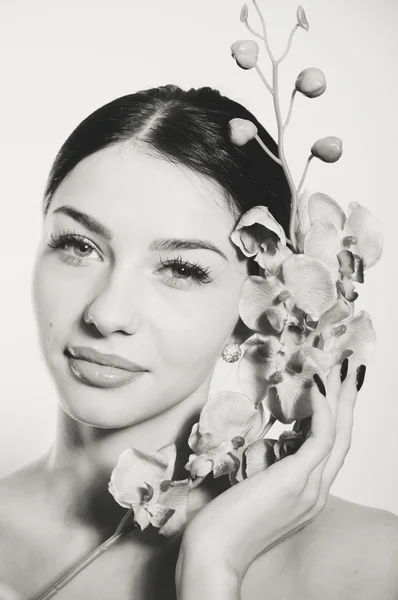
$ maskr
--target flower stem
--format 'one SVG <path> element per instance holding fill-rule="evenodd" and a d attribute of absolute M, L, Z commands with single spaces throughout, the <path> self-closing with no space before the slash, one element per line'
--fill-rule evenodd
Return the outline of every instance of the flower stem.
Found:
<path fill-rule="evenodd" d="M 274 66 L 275 64 L 275 60 L 271 50 L 268 42 L 266 24 L 264 18 L 258 5 L 256 0 L 252 0 L 255 8 L 257 12 L 260 19 L 263 31 L 263 38 L 267 52 L 270 58 Z"/>
<path fill-rule="evenodd" d="M 274 61 L 273 68 L 273 88 L 274 92 L 273 96 L 275 113 L 277 122 L 278 134 L 278 141 L 279 157 L 287 179 L 291 194 L 291 214 L 289 230 L 289 236 L 294 250 L 296 250 L 296 237 L 295 226 L 297 206 L 297 194 L 294 182 L 285 158 L 284 152 L 283 123 L 279 99 L 279 76 L 278 65 Z"/>
<path fill-rule="evenodd" d="M 123 529 L 125 525 L 133 513 L 134 512 L 132 508 L 128 509 L 130 510 L 127 510 L 123 518 L 119 524 L 116 530 L 115 534 L 116 534 L 120 533 Z"/>
<path fill-rule="evenodd" d="M 288 53 L 290 49 L 294 35 L 299 26 L 300 25 L 296 24 L 291 33 L 289 37 L 288 43 L 285 51 L 282 55 L 276 62 L 278 64 L 279 64 L 284 60 Z"/>
<path fill-rule="evenodd" d="M 262 35 L 261 35 L 251 28 L 246 18 L 245 23 L 245 24 L 248 30 L 255 36 L 263 40 L 264 39 Z"/>
<path fill-rule="evenodd" d="M 295 88 L 292 93 L 289 109 L 287 117 L 283 127 L 283 132 L 285 132 L 289 124 L 292 113 L 294 102 L 295 97 L 297 92 L 297 89 Z"/>
<path fill-rule="evenodd" d="M 264 151 L 277 163 L 280 165 L 282 164 L 280 159 L 273 154 L 269 149 L 263 142 L 260 137 L 256 134 L 255 137 L 256 140 Z"/>
<path fill-rule="evenodd" d="M 311 154 L 308 158 L 306 164 L 302 177 L 297 190 L 297 195 L 299 194 L 301 190 L 305 180 L 306 174 L 307 174 L 310 163 L 314 156 Z"/>
<path fill-rule="evenodd" d="M 262 435 L 263 439 L 267 434 L 268 432 L 276 421 L 276 418 L 272 415 L 271 415 L 263 430 Z"/>
<path fill-rule="evenodd" d="M 273 94 L 273 90 L 271 86 L 265 77 L 258 65 L 256 63 L 255 68 L 262 81 L 270 92 L 272 94 Z"/>
<path fill-rule="evenodd" d="M 117 542 L 121 537 L 135 529 L 135 525 L 127 527 L 119 531 L 120 525 L 119 526 L 114 534 L 79 562 L 67 573 L 63 576 L 36 600 L 48 600 L 54 596 L 80 573 L 90 564 Z M 125 516 L 121 523 L 126 519 L 126 514 Z"/>

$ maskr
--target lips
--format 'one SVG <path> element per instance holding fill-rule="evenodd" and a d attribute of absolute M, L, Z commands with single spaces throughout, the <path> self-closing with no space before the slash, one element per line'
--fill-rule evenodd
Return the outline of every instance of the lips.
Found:
<path fill-rule="evenodd" d="M 68 358 L 70 370 L 76 378 L 87 385 L 102 388 L 110 388 L 119 387 L 141 378 L 148 370 L 133 362 L 115 354 L 104 354 L 93 349 L 82 346 L 68 346 L 65 350 L 65 354 Z"/>
<path fill-rule="evenodd" d="M 100 365 L 122 369 L 131 372 L 147 371 L 143 367 L 133 362 L 114 354 L 107 354 L 101 353 L 89 347 L 77 346 L 67 346 L 65 353 L 71 358 L 83 360 Z"/>

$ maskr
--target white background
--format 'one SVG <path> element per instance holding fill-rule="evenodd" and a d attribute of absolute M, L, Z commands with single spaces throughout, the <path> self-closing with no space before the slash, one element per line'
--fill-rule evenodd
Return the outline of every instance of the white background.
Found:
<path fill-rule="evenodd" d="M 241 71 L 230 56 L 230 45 L 236 40 L 252 37 L 239 20 L 241 0 L 129 0 L 0 0 L 1 90 L 0 100 L 1 222 L 0 263 L 1 294 L 0 299 L 1 331 L 0 476 L 38 456 L 52 443 L 56 394 L 39 352 L 30 296 L 32 262 L 41 227 L 41 200 L 47 174 L 58 148 L 78 123 L 97 107 L 121 95 L 172 82 L 186 88 L 210 84 L 250 108 L 272 133 L 276 134 L 270 97 L 254 71 Z M 342 161 L 330 166 L 313 160 L 308 181 L 309 190 L 327 192 L 346 208 L 350 200 L 364 203 L 382 223 L 385 236 L 384 259 L 368 273 L 357 307 L 369 310 L 378 334 L 378 355 L 370 367 L 357 403 L 352 448 L 332 492 L 349 500 L 398 512 L 398 439 L 397 350 L 397 176 L 397 28 L 398 6 L 394 0 L 304 0 L 311 31 L 297 31 L 292 52 L 282 66 L 282 91 L 285 111 L 296 76 L 304 67 L 315 66 L 325 71 L 329 87 L 325 95 L 312 101 L 299 95 L 287 137 L 287 154 L 295 179 L 299 179 L 311 144 L 319 137 L 336 134 L 345 141 Z M 295 22 L 296 2 L 289 0 L 260 0 L 269 28 L 271 44 L 279 55 Z M 217 388 L 235 387 L 233 365 L 221 364 L 214 384 Z M 259 63 L 269 75 L 269 65 L 263 49 Z M 258 25 L 249 0 L 253 27 Z"/>

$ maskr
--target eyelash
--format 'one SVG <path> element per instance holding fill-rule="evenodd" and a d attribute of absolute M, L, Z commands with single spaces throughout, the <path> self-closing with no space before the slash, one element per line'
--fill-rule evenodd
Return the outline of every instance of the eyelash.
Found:
<path fill-rule="evenodd" d="M 175 258 L 163 260 L 159 259 L 162 269 L 170 269 L 172 270 L 185 269 L 187 277 L 169 277 L 167 282 L 176 287 L 175 280 L 188 282 L 189 278 L 200 285 L 208 283 L 212 280 L 209 275 L 210 269 L 201 266 L 198 262 L 194 263 L 184 260 L 180 255 Z M 64 230 L 59 233 L 52 233 L 48 243 L 48 247 L 61 251 L 65 251 L 64 246 L 69 245 L 74 246 L 85 245 L 94 251 L 100 253 L 99 249 L 87 238 L 69 231 Z M 67 263 L 77 266 L 81 264 L 85 257 L 81 257 L 68 255 L 64 255 L 63 258 Z M 192 281 L 188 284 L 188 288 L 192 285 Z"/>
<path fill-rule="evenodd" d="M 87 245 L 92 250 L 100 253 L 99 249 L 87 238 L 81 235 L 65 230 L 63 230 L 58 233 L 51 233 L 48 245 L 49 247 L 60 251 L 65 251 L 64 246 L 71 245 L 75 247 L 79 245 Z M 81 264 L 85 257 L 72 256 L 70 255 L 63 255 L 63 258 L 67 264 L 71 264 L 77 266 Z"/>
<path fill-rule="evenodd" d="M 188 275 L 198 283 L 203 284 L 209 283 L 212 280 L 209 276 L 209 269 L 203 267 L 198 263 L 192 263 L 188 261 L 184 261 L 180 255 L 175 259 L 168 259 L 164 261 L 160 259 L 160 262 L 163 268 L 176 269 L 186 269 Z M 185 280 L 188 278 L 182 277 L 181 279 Z"/>

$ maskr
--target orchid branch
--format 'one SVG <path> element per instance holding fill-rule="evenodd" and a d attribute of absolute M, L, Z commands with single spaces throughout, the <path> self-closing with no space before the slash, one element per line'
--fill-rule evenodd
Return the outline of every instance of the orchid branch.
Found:
<path fill-rule="evenodd" d="M 88 555 L 80 561 L 67 573 L 62 577 L 36 600 L 48 600 L 54 596 L 79 574 L 90 564 L 117 542 L 120 538 L 133 530 L 137 526 L 133 525 L 120 531 L 116 530 L 116 532 L 102 544 L 99 546 Z"/>
<path fill-rule="evenodd" d="M 294 35 L 296 31 L 300 26 L 299 24 L 296 24 L 291 33 L 289 37 L 286 49 L 279 59 L 275 62 L 278 64 L 279 64 L 284 60 L 288 53 L 291 47 L 292 42 Z"/>
<path fill-rule="evenodd" d="M 297 89 L 295 88 L 292 93 L 291 97 L 290 104 L 287 117 L 283 127 L 283 132 L 285 132 L 289 124 L 292 113 L 294 102 L 295 97 L 297 92 Z"/>
<path fill-rule="evenodd" d="M 256 0 L 252 0 L 261 22 L 263 31 L 263 39 L 266 50 L 272 63 L 272 93 L 277 124 L 278 134 L 278 143 L 279 159 L 267 149 L 256 134 L 255 138 L 259 144 L 274 161 L 281 165 L 285 173 L 291 194 L 291 216 L 289 228 L 289 235 L 293 249 L 296 250 L 296 236 L 295 227 L 297 207 L 297 193 L 293 179 L 284 154 L 284 143 L 283 134 L 291 115 L 294 96 L 293 94 L 289 111 L 288 118 L 284 126 L 279 99 L 279 73 L 278 68 L 281 61 L 285 56 L 290 48 L 294 33 L 298 26 L 294 28 L 290 35 L 287 48 L 285 52 L 277 62 L 274 57 L 268 42 L 266 25 L 265 20 Z M 271 90 L 269 84 L 264 82 L 268 89 Z"/>
<path fill-rule="evenodd" d="M 274 63 L 273 66 L 273 86 L 274 92 L 273 96 L 275 113 L 277 122 L 278 134 L 278 144 L 280 160 L 285 173 L 291 194 L 291 216 L 289 228 L 289 235 L 293 248 L 296 249 L 296 235 L 295 228 L 297 205 L 297 193 L 293 179 L 284 154 L 284 140 L 283 136 L 284 130 L 279 98 L 279 77 L 278 64 Z"/>
<path fill-rule="evenodd" d="M 260 10 L 256 0 L 252 0 L 255 8 L 257 12 L 260 19 L 263 31 L 263 40 L 265 44 L 266 49 L 269 56 L 274 66 L 275 64 L 275 59 L 272 52 L 268 42 L 266 24 L 263 16 L 261 10 Z"/>
<path fill-rule="evenodd" d="M 307 176 L 308 169 L 312 159 L 315 157 L 312 154 L 308 157 L 303 174 L 297 190 L 297 195 L 299 195 L 305 180 L 306 174 Z"/>
<path fill-rule="evenodd" d="M 282 164 L 281 160 L 272 153 L 269 149 L 262 141 L 260 137 L 256 133 L 255 138 L 256 140 L 264 151 L 266 152 L 268 156 L 274 160 L 277 164 L 282 165 Z"/>
<path fill-rule="evenodd" d="M 264 40 L 264 37 L 258 33 L 251 27 L 246 19 L 244 22 L 246 26 L 250 33 L 251 33 L 255 36 L 262 40 Z"/>
<path fill-rule="evenodd" d="M 270 92 L 272 95 L 274 92 L 272 87 L 269 83 L 262 72 L 258 65 L 256 63 L 255 68 L 256 70 L 261 79 L 267 88 Z"/>

